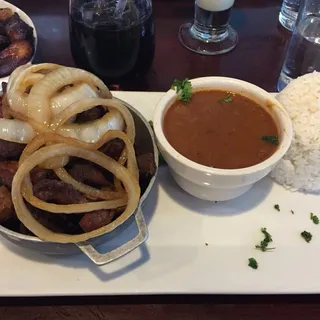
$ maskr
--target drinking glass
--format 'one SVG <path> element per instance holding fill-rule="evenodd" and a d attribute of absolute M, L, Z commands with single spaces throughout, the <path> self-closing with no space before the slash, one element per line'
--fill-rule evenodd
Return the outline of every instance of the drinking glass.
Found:
<path fill-rule="evenodd" d="M 296 22 L 299 10 L 301 0 L 283 0 L 280 13 L 279 16 L 279 21 L 283 27 L 285 27 L 287 30 L 292 31 Z"/>
<path fill-rule="evenodd" d="M 155 48 L 155 39 L 154 22 L 152 14 L 152 0 L 69 0 L 69 24 L 70 40 L 72 55 L 76 66 L 89 71 L 95 74 L 99 77 L 107 84 L 117 87 L 125 83 L 133 83 L 137 76 L 142 76 L 147 72 L 151 65 L 153 60 Z"/>
<path fill-rule="evenodd" d="M 294 31 L 290 40 L 278 82 L 278 90 L 281 91 L 289 82 L 298 77 L 307 73 L 310 73 L 314 71 L 320 71 L 320 0 L 305 0 L 301 2 L 301 6 Z"/>
<path fill-rule="evenodd" d="M 193 23 L 186 23 L 181 26 L 179 32 L 179 39 L 183 46 L 194 52 L 206 55 L 216 55 L 225 53 L 230 51 L 238 44 L 238 36 L 236 32 L 229 24 L 230 17 L 232 8 L 234 4 L 234 0 L 195 0 L 195 15 Z"/>

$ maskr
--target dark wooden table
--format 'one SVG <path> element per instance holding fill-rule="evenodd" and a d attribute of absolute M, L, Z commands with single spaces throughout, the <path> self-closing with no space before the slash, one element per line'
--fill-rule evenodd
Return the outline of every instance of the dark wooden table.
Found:
<path fill-rule="evenodd" d="M 217 75 L 231 76 L 249 81 L 269 91 L 275 90 L 287 42 L 290 35 L 278 25 L 278 16 L 281 0 L 237 0 L 232 18 L 232 23 L 239 33 L 240 41 L 235 50 L 223 56 L 209 57 L 197 55 L 183 48 L 178 41 L 177 32 L 181 23 L 193 17 L 193 0 L 153 0 L 154 10 L 157 24 L 156 45 L 156 53 L 153 66 L 143 83 L 132 85 L 131 89 L 155 91 L 166 91 L 175 78 L 192 78 L 200 76 Z M 148 297 L 93 297 L 69 298 L 0 299 L 0 320 L 26 320 L 33 319 L 42 320 L 65 319 L 107 320 L 126 319 L 177 319 L 181 320 L 232 319 L 319 319 L 320 309 L 318 296 L 150 296 Z M 68 20 L 68 0 L 12 0 L 11 2 L 29 14 L 36 26 L 39 38 L 39 45 L 36 62 L 52 62 L 72 66 L 73 62 L 69 47 Z"/>
<path fill-rule="evenodd" d="M 251 82 L 269 91 L 275 90 L 289 33 L 278 25 L 278 17 L 281 0 L 237 0 L 232 17 L 232 24 L 239 34 L 240 41 L 237 47 L 230 53 L 219 56 L 202 56 L 189 51 L 182 47 L 177 36 L 179 27 L 185 20 L 192 20 L 194 0 L 154 0 L 153 4 L 156 21 L 156 52 L 153 66 L 143 83 L 133 84 L 131 88 L 136 90 L 165 91 L 169 88 L 174 78 L 193 78 L 201 76 L 216 75 L 231 76 Z M 69 44 L 68 21 L 68 0 L 45 1 L 41 0 L 12 0 L 11 2 L 25 11 L 33 20 L 38 31 L 39 41 L 37 61 L 53 62 L 69 66 L 73 65 Z"/>

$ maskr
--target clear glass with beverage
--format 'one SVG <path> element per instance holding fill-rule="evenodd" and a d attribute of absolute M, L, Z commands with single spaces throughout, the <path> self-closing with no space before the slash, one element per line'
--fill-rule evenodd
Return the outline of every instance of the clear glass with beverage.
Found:
<path fill-rule="evenodd" d="M 289 43 L 280 75 L 278 83 L 278 90 L 281 91 L 292 80 L 302 75 L 316 71 L 320 71 L 320 0 L 304 0 L 302 3 L 295 28 Z"/>
<path fill-rule="evenodd" d="M 213 55 L 222 54 L 230 51 L 238 44 L 238 36 L 236 32 L 229 24 L 232 8 L 234 4 L 234 0 L 195 0 L 195 14 L 193 23 L 186 23 L 181 26 L 179 32 L 179 38 L 181 43 L 188 49 L 197 53 L 208 55 Z"/>
<path fill-rule="evenodd" d="M 99 77 L 107 84 L 116 86 L 135 81 L 137 78 L 145 75 L 151 66 L 153 60 L 155 48 L 155 37 L 154 22 L 152 14 L 152 0 L 70 0 L 69 13 L 69 26 L 71 49 L 76 66 L 89 71 L 95 74 Z"/>
<path fill-rule="evenodd" d="M 280 13 L 279 16 L 279 21 L 283 27 L 285 27 L 287 30 L 292 31 L 295 25 L 297 18 L 301 1 L 302 0 L 283 0 Z"/>

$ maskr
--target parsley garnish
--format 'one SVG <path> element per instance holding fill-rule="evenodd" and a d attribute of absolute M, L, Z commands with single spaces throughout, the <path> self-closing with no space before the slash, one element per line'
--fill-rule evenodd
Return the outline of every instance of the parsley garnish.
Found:
<path fill-rule="evenodd" d="M 159 165 L 163 165 L 167 163 L 166 162 L 163 157 L 159 149 L 158 148 L 159 160 Z M 154 132 L 153 121 L 150 120 L 149 123 L 149 124 L 151 127 Z"/>
<path fill-rule="evenodd" d="M 292 210 L 290 210 L 293 215 L 294 213 L 294 211 Z"/>
<path fill-rule="evenodd" d="M 274 204 L 274 209 L 278 211 L 279 213 L 280 211 L 280 207 L 277 203 L 275 206 Z"/>
<path fill-rule="evenodd" d="M 174 80 L 173 85 L 172 83 L 171 89 L 175 89 L 177 94 L 178 94 L 178 99 L 183 102 L 185 103 L 189 103 L 191 99 L 192 93 L 192 86 L 190 81 L 187 78 L 183 80 Z"/>
<path fill-rule="evenodd" d="M 269 243 L 273 241 L 272 238 L 272 236 L 268 233 L 266 228 L 261 228 L 261 232 L 264 234 L 264 238 L 260 243 L 260 245 L 256 245 L 255 248 L 261 250 L 262 252 L 266 252 L 266 251 L 275 249 L 275 247 L 272 248 L 268 248 Z"/>
<path fill-rule="evenodd" d="M 310 218 L 313 222 L 314 224 L 318 225 L 319 223 L 319 218 L 315 215 L 312 213 L 310 213 Z"/>
<path fill-rule="evenodd" d="M 261 136 L 261 140 L 265 141 L 274 145 L 278 145 L 279 143 L 279 141 L 278 136 Z"/>
<path fill-rule="evenodd" d="M 256 269 L 258 268 L 258 264 L 256 260 L 252 257 L 248 259 L 248 266 L 252 268 L 252 269 Z"/>
<path fill-rule="evenodd" d="M 229 93 L 227 93 L 226 97 L 221 99 L 219 99 L 219 103 L 231 103 L 233 100 L 233 94 Z"/>
<path fill-rule="evenodd" d="M 312 239 L 312 234 L 310 232 L 304 231 L 301 233 L 301 235 L 305 240 L 305 241 L 309 243 Z"/>

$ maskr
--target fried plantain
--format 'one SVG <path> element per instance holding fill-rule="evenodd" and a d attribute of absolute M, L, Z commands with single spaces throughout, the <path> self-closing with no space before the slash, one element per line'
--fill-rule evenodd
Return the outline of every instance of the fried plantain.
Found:
<path fill-rule="evenodd" d="M 6 35 L 5 24 L 5 23 L 0 21 L 0 35 Z"/>
<path fill-rule="evenodd" d="M 33 47 L 31 43 L 25 40 L 20 40 L 10 44 L 7 48 L 0 52 L 0 77 L 4 77 L 12 73 L 14 69 L 28 62 L 31 58 L 33 54 Z"/>
<path fill-rule="evenodd" d="M 5 29 L 8 36 L 11 42 L 14 42 L 19 40 L 23 40 L 32 39 L 33 37 L 33 28 L 31 27 L 21 19 L 17 13 L 15 13 L 8 19 L 5 25 Z"/>
<path fill-rule="evenodd" d="M 10 41 L 8 37 L 4 35 L 0 35 L 0 51 L 6 48 L 10 45 Z"/>
<path fill-rule="evenodd" d="M 1 8 L 0 11 L 0 23 L 1 21 L 3 22 L 7 21 L 13 14 L 13 11 L 9 8 Z"/>

